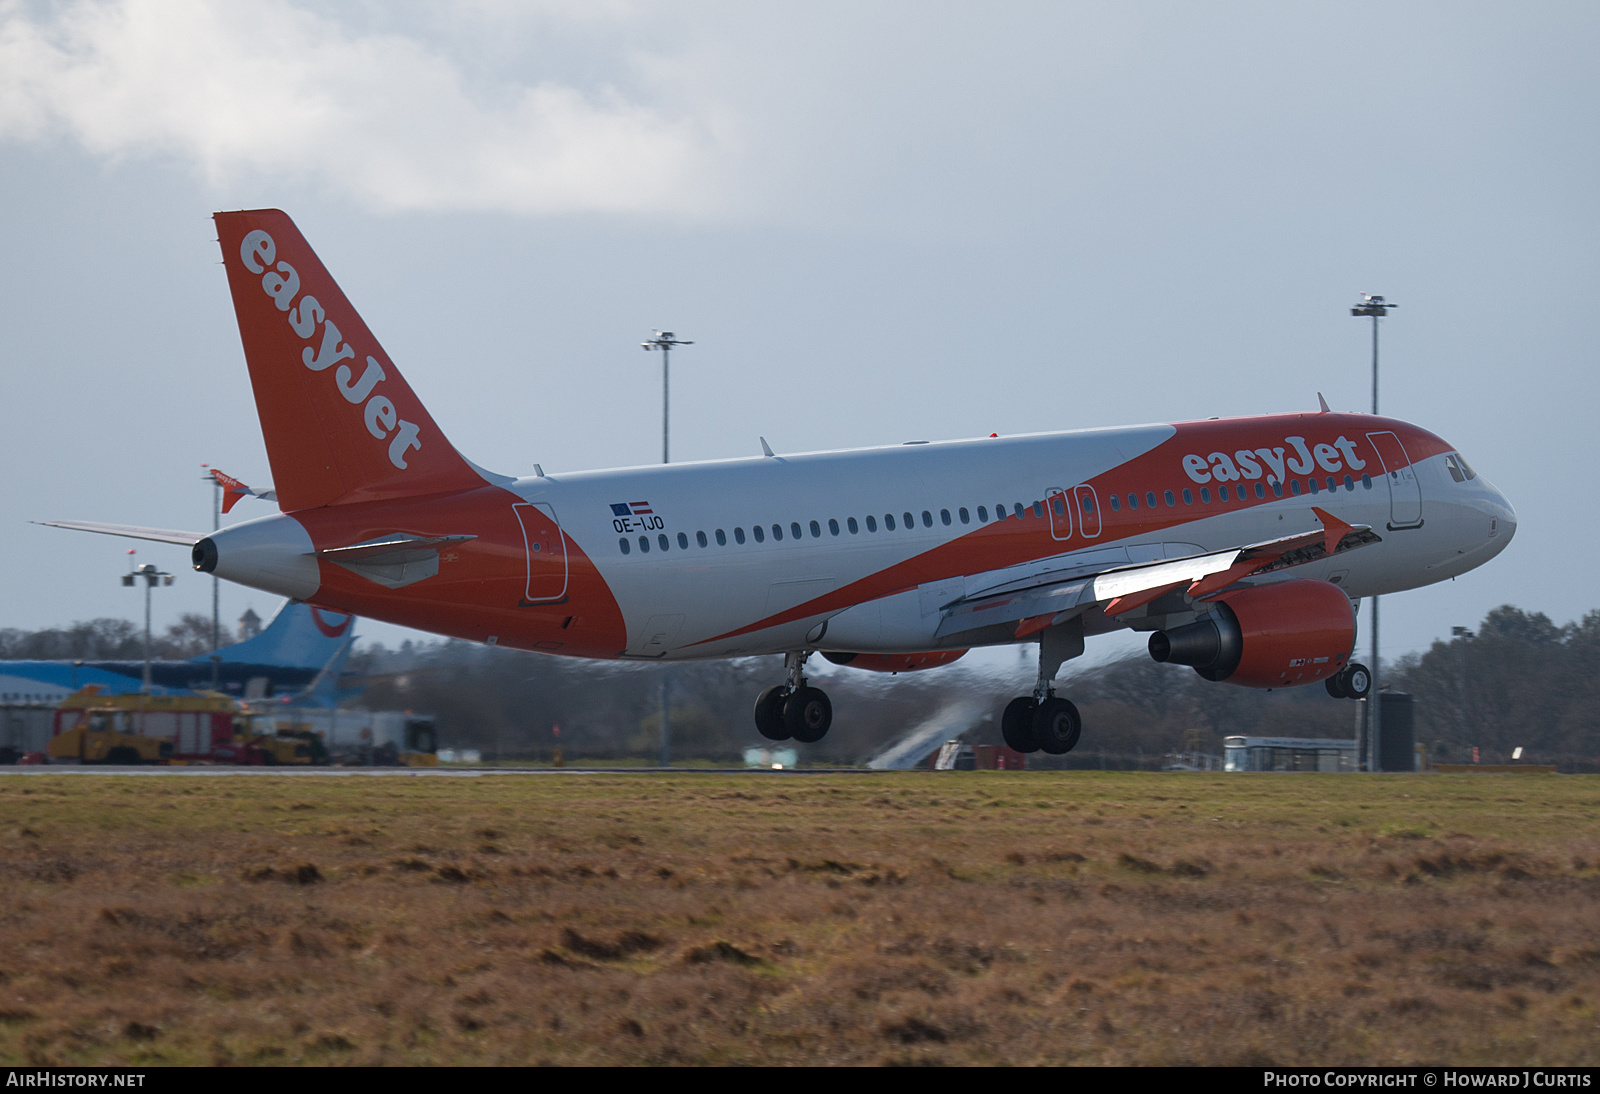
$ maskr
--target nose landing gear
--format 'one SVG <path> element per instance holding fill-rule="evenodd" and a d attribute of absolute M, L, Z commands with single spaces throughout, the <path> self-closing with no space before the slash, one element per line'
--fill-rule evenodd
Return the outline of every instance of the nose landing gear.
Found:
<path fill-rule="evenodd" d="M 806 684 L 802 668 L 810 655 L 810 651 L 794 651 L 786 654 L 787 683 L 767 688 L 758 697 L 753 711 L 756 727 L 763 737 L 774 741 L 792 739 L 803 743 L 815 743 L 823 739 L 830 727 L 832 715 L 831 702 L 824 691 Z"/>
<path fill-rule="evenodd" d="M 1337 698 L 1361 699 L 1366 697 L 1371 688 L 1371 674 L 1365 665 L 1352 662 L 1339 672 L 1325 681 L 1325 687 L 1330 696 Z"/>

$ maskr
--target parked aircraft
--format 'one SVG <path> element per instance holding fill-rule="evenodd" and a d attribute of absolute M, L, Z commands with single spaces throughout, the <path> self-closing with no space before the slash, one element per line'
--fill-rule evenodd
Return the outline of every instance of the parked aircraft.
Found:
<path fill-rule="evenodd" d="M 319 605 L 478 642 L 580 657 L 671 661 L 783 653 L 787 672 L 755 701 L 755 725 L 767 738 L 818 741 L 831 725 L 831 702 L 804 674 L 813 653 L 858 668 L 899 673 L 949 664 L 972 646 L 1037 642 L 1040 662 L 1032 691 L 1006 707 L 1002 729 L 1013 748 L 1063 753 L 1078 743 L 1077 709 L 1053 688 L 1061 663 L 1081 653 L 1087 637 L 1123 628 L 1149 632 L 1152 657 L 1193 667 L 1208 679 L 1264 689 L 1322 682 L 1337 696 L 1364 694 L 1370 674 L 1352 660 L 1356 598 L 1428 585 L 1477 567 L 1504 549 L 1516 529 L 1513 509 L 1446 441 L 1399 419 L 1322 411 L 786 455 L 712 461 L 511 479 L 467 461 L 446 438 L 286 214 L 261 209 L 215 217 L 281 512 L 207 534 L 61 522 L 65 526 L 186 544 L 197 570 Z"/>
<path fill-rule="evenodd" d="M 185 660 L 152 660 L 151 683 L 164 692 L 215 689 L 242 695 L 253 687 L 264 694 L 303 691 L 315 682 L 337 678 L 354 639 L 353 618 L 289 600 L 282 605 L 259 635 L 220 648 L 215 655 L 207 654 Z M 138 693 L 142 688 L 144 663 L 139 660 L 0 660 L 0 702 L 54 702 L 86 685 L 96 684 L 104 694 Z"/>

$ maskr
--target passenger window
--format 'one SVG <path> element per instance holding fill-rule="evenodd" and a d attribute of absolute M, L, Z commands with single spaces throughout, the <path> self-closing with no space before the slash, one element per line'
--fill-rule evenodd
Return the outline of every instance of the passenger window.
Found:
<path fill-rule="evenodd" d="M 1084 514 L 1091 515 L 1095 512 L 1095 505 L 1093 496 L 1086 492 L 1079 495 L 1081 509 Z"/>
<path fill-rule="evenodd" d="M 1154 510 L 1158 505 L 1156 495 L 1153 491 L 1147 491 L 1145 498 L 1147 508 Z"/>
<path fill-rule="evenodd" d="M 831 517 L 828 522 L 829 531 L 832 536 L 838 536 L 840 533 L 840 526 L 837 520 Z"/>
<path fill-rule="evenodd" d="M 1261 499 L 1265 497 L 1265 490 L 1264 485 L 1260 480 L 1254 483 L 1254 491 L 1257 498 Z"/>
<path fill-rule="evenodd" d="M 952 521 L 950 512 L 946 509 L 941 509 L 941 521 L 943 525 L 947 526 L 951 525 Z"/>
<path fill-rule="evenodd" d="M 962 524 L 965 525 L 970 523 L 970 518 L 969 511 L 964 507 L 958 509 L 958 516 Z"/>
<path fill-rule="evenodd" d="M 1022 503 L 1019 502 L 1014 505 L 1014 515 L 1017 519 L 1021 519 L 1025 516 L 1024 507 Z"/>
<path fill-rule="evenodd" d="M 1220 501 L 1228 501 L 1230 498 L 1230 493 L 1228 485 L 1220 485 L 1218 489 L 1218 496 Z"/>
<path fill-rule="evenodd" d="M 980 505 L 977 510 L 977 514 L 980 524 L 987 523 L 988 521 L 988 515 L 986 506 Z"/>
<path fill-rule="evenodd" d="M 887 514 L 886 512 L 884 519 L 884 528 L 889 531 L 894 531 L 896 528 L 895 520 L 893 514 Z"/>
<path fill-rule="evenodd" d="M 850 534 L 854 535 L 859 534 L 859 526 L 856 518 L 851 517 L 847 519 L 846 525 Z"/>
<path fill-rule="evenodd" d="M 1200 496 L 1202 503 L 1208 504 L 1212 501 L 1211 497 L 1209 487 L 1202 487 L 1200 491 Z"/>
<path fill-rule="evenodd" d="M 814 519 L 809 522 L 809 529 L 813 538 L 820 538 L 821 534 L 821 529 L 819 523 Z M 799 538 L 798 527 L 795 531 L 796 538 Z M 836 526 L 835 528 L 835 534 L 837 534 Z"/>
<path fill-rule="evenodd" d="M 1059 517 L 1064 515 L 1064 505 L 1059 495 L 1051 498 L 1051 507 L 1055 515 Z"/>
<path fill-rule="evenodd" d="M 1113 494 L 1110 497 L 1110 506 L 1113 512 L 1120 511 L 1121 505 L 1119 495 Z"/>
<path fill-rule="evenodd" d="M 924 527 L 931 528 L 933 523 L 931 513 L 925 509 L 922 513 L 922 519 Z M 947 519 L 945 523 L 949 523 Z"/>
<path fill-rule="evenodd" d="M 1354 483 L 1352 477 L 1347 474 L 1344 478 L 1344 485 L 1347 492 L 1354 491 Z"/>
<path fill-rule="evenodd" d="M 1131 493 L 1128 496 L 1128 503 L 1130 510 L 1137 510 L 1139 507 L 1139 500 L 1137 494 Z"/>
<path fill-rule="evenodd" d="M 658 543 L 660 550 L 664 552 L 668 550 L 670 545 L 668 538 L 664 533 L 658 535 Z"/>
<path fill-rule="evenodd" d="M 1283 495 L 1283 485 L 1280 481 L 1274 480 L 1271 485 L 1274 495 L 1281 498 Z"/>
<path fill-rule="evenodd" d="M 697 543 L 699 547 L 704 548 L 708 547 L 708 540 L 706 534 L 702 531 L 697 531 L 696 536 Z"/>
<path fill-rule="evenodd" d="M 793 539 L 798 540 L 802 539 L 802 530 L 801 525 L 797 522 L 791 522 L 790 529 L 791 535 Z"/>
<path fill-rule="evenodd" d="M 775 542 L 783 541 L 783 529 L 781 524 L 774 523 L 771 527 L 772 536 Z"/>
<path fill-rule="evenodd" d="M 866 526 L 869 533 L 875 533 L 877 530 L 877 524 L 875 518 L 870 515 L 866 519 Z"/>
<path fill-rule="evenodd" d="M 1370 474 L 1364 474 L 1362 476 L 1362 484 L 1364 488 L 1370 490 L 1372 482 Z"/>
<path fill-rule="evenodd" d="M 1193 505 L 1193 495 L 1191 489 L 1187 488 L 1183 488 L 1182 494 L 1185 505 Z"/>
<path fill-rule="evenodd" d="M 629 555 L 631 548 L 629 542 L 625 537 L 619 539 L 619 546 L 620 550 L 623 555 Z"/>
<path fill-rule="evenodd" d="M 1302 491 L 1300 480 L 1291 480 L 1290 487 L 1291 494 L 1298 497 Z"/>
<path fill-rule="evenodd" d="M 737 545 L 743 545 L 746 541 L 745 533 L 741 526 L 734 529 L 734 537 Z"/>
<path fill-rule="evenodd" d="M 686 533 L 678 532 L 677 538 L 680 549 L 688 549 L 688 539 Z M 704 545 L 704 534 L 700 533 L 701 544 Z"/>
<path fill-rule="evenodd" d="M 902 513 L 903 523 L 904 530 L 912 530 L 915 526 L 915 520 L 912 512 L 906 512 Z"/>
<path fill-rule="evenodd" d="M 1003 503 L 997 505 L 995 509 L 995 519 L 998 521 L 1004 521 L 1007 517 L 1007 511 L 1005 506 Z"/>
<path fill-rule="evenodd" d="M 762 526 L 758 524 L 752 527 L 752 533 L 756 543 L 763 543 L 765 539 L 765 532 Z"/>
<path fill-rule="evenodd" d="M 1328 476 L 1326 480 L 1326 489 L 1330 492 L 1335 492 L 1337 489 L 1337 480 L 1332 476 Z"/>
<path fill-rule="evenodd" d="M 1175 507 L 1176 504 L 1173 492 L 1169 488 L 1162 493 L 1167 507 Z"/>
<path fill-rule="evenodd" d="M 1044 515 L 1044 510 L 1042 501 L 1037 501 L 1032 504 L 1033 515 L 1037 518 L 1042 518 Z"/>
<path fill-rule="evenodd" d="M 649 553 L 650 547 L 650 541 L 648 536 L 638 536 L 638 543 L 641 553 Z"/>
<path fill-rule="evenodd" d="M 718 528 L 715 532 L 715 539 L 719 546 L 726 546 L 727 540 L 724 530 Z"/>

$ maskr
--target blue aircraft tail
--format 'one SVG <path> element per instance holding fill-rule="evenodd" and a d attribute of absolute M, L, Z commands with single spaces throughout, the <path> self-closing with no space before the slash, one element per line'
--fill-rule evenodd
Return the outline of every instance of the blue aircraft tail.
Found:
<path fill-rule="evenodd" d="M 219 650 L 216 656 L 223 662 L 269 665 L 321 670 L 348 644 L 354 621 L 354 616 L 340 615 L 293 600 L 284 603 L 258 636 Z M 212 656 L 208 654 L 191 660 L 209 664 Z"/>

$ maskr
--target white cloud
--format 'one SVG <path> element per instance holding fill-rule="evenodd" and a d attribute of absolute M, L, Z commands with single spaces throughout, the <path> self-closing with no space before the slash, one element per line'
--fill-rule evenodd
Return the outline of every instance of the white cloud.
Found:
<path fill-rule="evenodd" d="M 360 32 L 277 0 L 77 0 L 36 18 L 17 0 L 0 0 L 0 138 L 40 140 L 66 135 L 93 153 L 109 156 L 170 155 L 190 163 L 214 185 L 255 178 L 307 180 L 385 210 L 489 210 L 529 215 L 580 212 L 696 214 L 718 201 L 711 166 L 727 129 L 706 112 L 665 108 L 605 85 L 586 90 L 558 82 L 507 79 L 493 85 L 416 37 L 394 32 Z"/>

